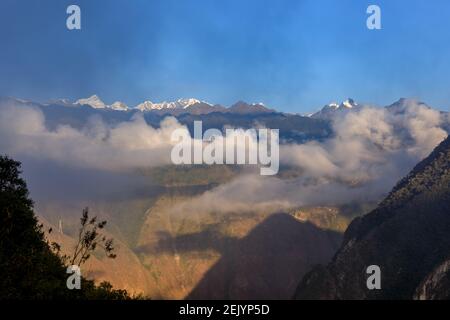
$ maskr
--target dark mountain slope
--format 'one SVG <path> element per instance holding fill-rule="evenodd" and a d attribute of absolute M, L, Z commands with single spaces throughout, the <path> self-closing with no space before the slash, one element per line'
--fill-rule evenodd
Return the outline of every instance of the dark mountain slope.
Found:
<path fill-rule="evenodd" d="M 329 261 L 342 239 L 340 233 L 321 229 L 308 222 L 304 223 L 287 214 L 273 214 L 258 225 L 246 236 L 240 239 L 228 239 L 222 249 L 222 256 L 190 293 L 186 299 L 286 299 L 292 296 L 296 285 L 296 280 L 304 274 L 314 264 Z M 182 243 L 188 243 L 187 239 L 182 239 Z M 205 242 L 198 241 L 200 245 Z"/>
<path fill-rule="evenodd" d="M 450 258 L 450 138 L 447 138 L 424 160 L 417 165 L 408 176 L 401 180 L 384 201 L 372 212 L 352 222 L 346 232 L 341 248 L 327 267 L 317 267 L 303 278 L 297 290 L 295 298 L 302 299 L 412 299 L 421 283 L 443 263 Z M 378 265 L 381 271 L 382 290 L 368 290 L 366 286 L 367 275 L 366 270 L 369 265 Z M 428 292 L 427 297 L 433 297 L 433 292 Z M 440 292 L 445 292 L 444 288 L 439 288 Z"/>

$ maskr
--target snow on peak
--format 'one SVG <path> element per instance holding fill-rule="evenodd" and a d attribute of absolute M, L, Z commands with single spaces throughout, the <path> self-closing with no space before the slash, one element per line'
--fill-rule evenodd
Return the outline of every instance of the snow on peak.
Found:
<path fill-rule="evenodd" d="M 254 103 L 251 103 L 250 107 L 251 106 L 261 106 L 266 107 L 266 105 L 262 102 L 258 102 Z"/>
<path fill-rule="evenodd" d="M 339 104 L 334 102 L 333 102 L 329 104 L 325 107 L 328 107 L 332 109 L 337 109 L 339 108 Z"/>
<path fill-rule="evenodd" d="M 139 104 L 133 108 L 143 112 L 146 111 L 168 109 L 185 109 L 193 105 L 200 103 L 204 103 L 208 105 L 213 106 L 211 104 L 192 98 L 183 98 L 175 101 L 169 102 L 165 101 L 160 103 L 154 103 L 148 100 L 143 102 Z M 125 111 L 129 110 L 128 106 L 124 103 L 119 101 L 114 102 L 112 105 L 107 105 L 96 95 L 92 95 L 91 97 L 77 100 L 74 105 L 88 105 L 96 109 L 102 109 L 106 108 L 119 111 Z"/>
<path fill-rule="evenodd" d="M 83 99 L 80 99 L 75 102 L 75 104 L 84 105 L 88 105 L 96 109 L 99 109 L 106 108 L 106 106 L 104 102 L 96 95 L 92 95 L 91 97 Z"/>
<path fill-rule="evenodd" d="M 150 101 L 145 101 L 142 103 L 136 106 L 135 109 L 137 109 L 141 111 L 160 110 L 165 109 L 181 109 L 179 108 L 185 109 L 191 106 L 196 104 L 201 103 L 201 101 L 197 99 L 192 98 L 189 98 L 185 99 L 179 99 L 175 101 L 171 102 L 166 102 L 166 101 L 159 103 L 154 103 Z"/>
<path fill-rule="evenodd" d="M 150 101 L 144 101 L 144 102 L 136 106 L 135 109 L 137 109 L 141 111 L 145 111 L 158 109 L 157 108 L 157 106 Z"/>
<path fill-rule="evenodd" d="M 342 111 L 348 111 L 357 107 L 358 107 L 358 105 L 353 99 L 349 98 L 348 99 L 339 104 L 334 102 L 326 105 L 319 111 L 313 114 L 311 117 L 316 118 L 324 118 L 326 119 L 332 117 L 335 113 L 337 111 L 341 112 Z"/>
<path fill-rule="evenodd" d="M 342 103 L 340 106 L 341 107 L 349 108 L 350 109 L 356 107 L 358 105 L 353 99 L 349 98 L 343 102 Z"/>
<path fill-rule="evenodd" d="M 83 99 L 80 99 L 75 102 L 76 105 L 88 105 L 96 109 L 104 109 L 106 108 L 119 111 L 126 111 L 128 110 L 128 106 L 124 103 L 120 101 L 116 101 L 111 105 L 107 105 L 96 95 L 92 95 L 91 97 Z"/>
<path fill-rule="evenodd" d="M 128 106 L 125 103 L 118 101 L 114 102 L 110 107 L 111 109 L 120 111 L 124 111 L 128 110 Z"/>
<path fill-rule="evenodd" d="M 339 104 L 335 102 L 333 102 L 325 106 L 324 109 L 330 109 L 334 110 L 341 109 L 351 109 L 357 106 L 358 105 L 353 99 L 349 98 L 348 99 Z"/>
<path fill-rule="evenodd" d="M 348 99 L 344 101 L 340 104 L 333 102 L 325 106 L 325 108 L 330 109 L 336 110 L 340 108 L 344 108 L 351 109 L 357 106 L 357 104 L 353 99 L 349 98 Z"/>
<path fill-rule="evenodd" d="M 194 98 L 189 98 L 185 99 L 180 99 L 176 101 L 176 104 L 184 109 L 189 107 L 195 104 L 201 103 L 201 101 Z"/>

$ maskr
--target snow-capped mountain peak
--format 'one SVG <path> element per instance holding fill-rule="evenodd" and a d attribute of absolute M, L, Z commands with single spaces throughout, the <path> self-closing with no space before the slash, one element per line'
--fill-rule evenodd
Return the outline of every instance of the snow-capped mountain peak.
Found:
<path fill-rule="evenodd" d="M 80 99 L 75 102 L 75 104 L 84 105 L 88 105 L 96 109 L 100 109 L 105 108 L 107 107 L 103 101 L 96 95 L 92 95 L 91 97 L 83 99 Z"/>
<path fill-rule="evenodd" d="M 91 97 L 77 100 L 74 105 L 88 105 L 96 109 L 104 109 L 106 108 L 119 111 L 126 111 L 128 110 L 128 106 L 124 103 L 120 101 L 116 101 L 111 105 L 107 105 L 96 95 L 92 95 Z"/>
<path fill-rule="evenodd" d="M 195 104 L 201 103 L 201 101 L 197 99 L 193 98 L 189 98 L 185 99 L 178 99 L 176 103 L 181 107 L 185 109 Z"/>
<path fill-rule="evenodd" d="M 110 107 L 111 109 L 120 111 L 124 111 L 128 110 L 128 106 L 125 103 L 118 101 L 114 102 Z"/>
<path fill-rule="evenodd" d="M 350 109 L 354 108 L 355 107 L 359 105 L 352 99 L 350 98 L 341 103 L 340 107 L 344 107 Z"/>
<path fill-rule="evenodd" d="M 333 102 L 325 106 L 323 109 L 331 109 L 336 110 L 342 108 L 352 109 L 358 105 L 353 99 L 349 98 L 348 99 L 339 104 L 335 102 Z"/>
<path fill-rule="evenodd" d="M 148 100 L 136 106 L 135 109 L 137 109 L 141 111 L 160 110 L 165 109 L 185 109 L 191 106 L 196 104 L 201 103 L 201 101 L 197 99 L 193 98 L 189 98 L 185 99 L 179 99 L 175 101 L 171 102 L 163 101 L 165 102 L 158 103 L 154 103 Z"/>
<path fill-rule="evenodd" d="M 134 107 L 134 109 L 142 111 L 142 112 L 154 110 L 171 109 L 185 109 L 196 104 L 202 103 L 207 105 L 212 106 L 212 105 L 203 101 L 193 98 L 184 98 L 174 101 L 170 102 L 164 101 L 160 103 L 154 103 L 149 100 L 143 102 Z M 130 110 L 128 106 L 124 103 L 120 101 L 117 101 L 110 105 L 105 104 L 97 95 L 93 95 L 90 97 L 77 100 L 74 104 L 77 105 L 88 105 L 96 109 L 102 109 L 106 108 L 118 111 L 125 111 Z"/>
<path fill-rule="evenodd" d="M 329 104 L 324 107 L 327 107 L 331 109 L 335 109 L 334 110 L 339 108 L 340 105 L 337 103 L 333 102 Z"/>
<path fill-rule="evenodd" d="M 155 104 L 148 100 L 139 104 L 134 108 L 137 109 L 143 112 L 146 111 L 158 109 L 156 105 L 155 107 Z"/>
<path fill-rule="evenodd" d="M 334 102 L 326 105 L 319 111 L 313 114 L 311 117 L 316 118 L 328 119 L 332 117 L 335 113 L 336 112 L 348 111 L 356 108 L 359 106 L 353 99 L 349 98 L 348 99 L 339 104 Z"/>

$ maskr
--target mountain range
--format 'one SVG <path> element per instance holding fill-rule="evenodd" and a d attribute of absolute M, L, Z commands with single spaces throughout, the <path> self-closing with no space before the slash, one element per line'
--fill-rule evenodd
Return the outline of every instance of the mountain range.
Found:
<path fill-rule="evenodd" d="M 98 95 L 95 94 L 88 98 L 79 99 L 73 103 L 66 99 L 52 100 L 50 104 L 60 104 L 66 106 L 89 106 L 95 109 L 109 109 L 119 111 L 127 111 L 138 110 L 142 112 L 155 112 L 167 114 L 178 115 L 183 113 L 198 114 L 205 114 L 214 112 L 244 114 L 271 113 L 276 112 L 275 110 L 268 108 L 262 103 L 248 103 L 243 101 L 239 101 L 227 108 L 218 104 L 213 104 L 193 98 L 184 98 L 174 101 L 155 103 L 151 101 L 147 100 L 133 107 L 129 107 L 123 102 L 117 101 L 110 105 L 105 104 Z M 341 113 L 356 109 L 361 106 L 351 98 L 348 99 L 339 104 L 334 102 L 326 105 L 318 111 L 309 115 L 312 118 L 329 120 L 337 113 Z"/>
<path fill-rule="evenodd" d="M 67 106 L 89 106 L 95 109 L 108 109 L 118 111 L 130 111 L 137 110 L 143 112 L 160 112 L 176 115 L 182 113 L 201 114 L 205 114 L 213 112 L 250 113 L 257 113 L 274 112 L 274 110 L 268 109 L 261 103 L 248 104 L 247 102 L 240 101 L 228 108 L 222 106 L 217 104 L 215 105 L 193 98 L 184 98 L 174 101 L 155 103 L 151 101 L 147 100 L 133 107 L 129 107 L 124 103 L 120 101 L 116 101 L 110 105 L 104 103 L 99 96 L 95 94 L 87 98 L 79 99 L 73 103 L 66 99 L 52 100 L 48 103 L 53 104 Z"/>
<path fill-rule="evenodd" d="M 227 108 L 219 105 L 211 105 L 195 99 L 182 99 L 175 102 L 158 104 L 160 109 L 150 109 L 142 111 L 136 108 L 127 109 L 117 102 L 109 106 L 105 105 L 96 95 L 87 99 L 80 99 L 75 103 L 71 103 L 65 99 L 53 100 L 46 103 L 42 103 L 7 97 L 0 97 L 0 106 L 11 104 L 18 106 L 31 106 L 39 109 L 44 113 L 47 127 L 54 129 L 59 125 L 69 125 L 80 130 L 92 116 L 100 116 L 105 122 L 113 125 L 125 121 L 131 120 L 136 114 L 144 117 L 147 123 L 157 129 L 162 121 L 166 116 L 174 116 L 182 124 L 187 126 L 193 134 L 193 121 L 202 121 L 204 130 L 211 128 L 219 128 L 232 127 L 245 129 L 263 126 L 270 128 L 279 128 L 282 142 L 287 142 L 291 141 L 302 142 L 314 139 L 323 139 L 331 134 L 330 124 L 326 120 L 307 117 L 296 114 L 278 112 L 261 104 L 250 104 L 240 101 Z M 152 106 L 147 102 L 148 107 Z"/>
<path fill-rule="evenodd" d="M 333 121 L 337 117 L 362 110 L 365 106 L 350 98 L 339 104 L 333 103 L 326 105 L 317 112 L 307 116 L 298 114 L 280 112 L 270 108 L 261 103 L 250 104 L 243 101 L 239 101 L 229 107 L 214 105 L 193 98 L 187 99 L 182 99 L 172 102 L 153 103 L 148 101 L 144 102 L 131 109 L 120 101 L 107 106 L 96 94 L 86 99 L 80 99 L 73 103 L 65 99 L 52 100 L 47 103 L 40 103 L 16 98 L 0 97 L 0 105 L 14 104 L 16 105 L 31 106 L 41 109 L 45 116 L 47 125 L 51 130 L 60 125 L 69 125 L 80 130 L 92 115 L 99 115 L 107 123 L 114 125 L 124 121 L 130 121 L 136 113 L 142 115 L 148 124 L 156 128 L 160 126 L 161 121 L 167 116 L 174 116 L 181 124 L 186 125 L 192 134 L 194 121 L 203 121 L 203 129 L 230 127 L 248 129 L 262 126 L 280 129 L 280 143 L 302 143 L 313 140 L 321 141 L 331 136 L 333 132 Z M 411 99 L 402 98 L 384 108 L 392 114 L 404 113 L 415 105 L 420 105 L 431 108 L 424 103 Z M 444 121 L 441 126 L 450 133 L 450 121 Z M 449 114 L 442 110 L 441 114 Z"/>
<path fill-rule="evenodd" d="M 244 114 L 271 113 L 275 113 L 278 111 L 266 107 L 264 103 L 248 103 L 243 101 L 239 101 L 227 108 L 219 104 L 213 104 L 193 98 L 184 98 L 169 102 L 165 101 L 157 103 L 147 100 L 131 108 L 121 101 L 117 101 L 111 104 L 105 104 L 98 95 L 95 94 L 87 98 L 82 98 L 72 102 L 67 99 L 52 99 L 42 105 L 58 105 L 67 107 L 88 106 L 95 109 L 100 109 L 120 111 L 135 111 L 160 113 L 178 115 L 183 113 L 198 114 L 205 114 L 214 112 Z M 325 119 L 329 120 L 336 112 L 344 112 L 361 106 L 351 98 L 348 99 L 339 104 L 334 102 L 326 105 L 317 112 L 309 114 L 308 117 L 320 119 Z M 17 99 L 21 102 L 25 102 L 25 100 Z"/>
<path fill-rule="evenodd" d="M 357 103 L 354 99 L 349 98 L 340 103 L 333 102 L 325 105 L 316 112 L 303 115 L 281 112 L 268 107 L 263 103 L 248 103 L 244 101 L 239 101 L 228 107 L 223 106 L 219 104 L 213 104 L 193 98 L 184 98 L 169 102 L 165 101 L 157 103 L 147 100 L 131 108 L 121 101 L 117 101 L 111 104 L 104 103 L 99 96 L 95 94 L 87 98 L 83 98 L 72 102 L 68 99 L 52 99 L 45 103 L 38 103 L 33 101 L 10 97 L 0 97 L 0 103 L 11 102 L 33 105 L 42 107 L 51 106 L 55 107 L 90 108 L 100 112 L 105 111 L 139 112 L 163 115 L 168 115 L 179 116 L 184 114 L 201 115 L 212 113 L 225 113 L 245 115 L 270 114 L 282 114 L 286 116 L 301 116 L 307 118 L 329 121 L 333 119 L 336 115 L 341 115 L 362 109 L 365 105 Z M 412 104 L 420 105 L 431 108 L 424 103 L 415 99 L 407 98 L 400 98 L 399 100 L 385 107 L 390 111 L 398 113 L 403 112 Z"/>

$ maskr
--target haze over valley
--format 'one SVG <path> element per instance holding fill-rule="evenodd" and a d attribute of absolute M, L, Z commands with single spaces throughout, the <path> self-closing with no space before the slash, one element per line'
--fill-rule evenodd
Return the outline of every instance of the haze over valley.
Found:
<path fill-rule="evenodd" d="M 387 106 L 372 106 L 361 104 L 352 99 L 327 105 L 310 115 L 283 113 L 261 103 L 251 104 L 240 101 L 228 107 L 213 104 L 192 98 L 160 103 L 145 101 L 132 108 L 121 102 L 106 103 L 96 95 L 75 101 L 59 100 L 43 103 L 5 97 L 0 98 L 0 150 L 22 162 L 23 174 L 29 186 L 37 214 L 45 226 L 59 231 L 46 236 L 62 244 L 62 250 L 69 251 L 74 242 L 82 208 L 89 207 L 92 213 L 108 221 L 107 233 L 117 241 L 117 258 L 111 261 L 99 253 L 85 266 L 84 273 L 98 282 L 108 280 L 116 287 L 151 298 L 174 299 L 287 299 L 293 296 L 300 280 L 316 264 L 327 264 L 341 245 L 344 231 L 353 219 L 374 209 L 400 179 L 447 137 L 450 127 L 450 115 L 415 99 L 400 99 Z M 181 129 L 192 134 L 194 121 L 202 121 L 203 129 L 256 128 L 280 129 L 280 172 L 273 177 L 260 176 L 257 165 L 172 165 L 170 152 L 174 144 L 171 140 L 172 130 Z"/>

